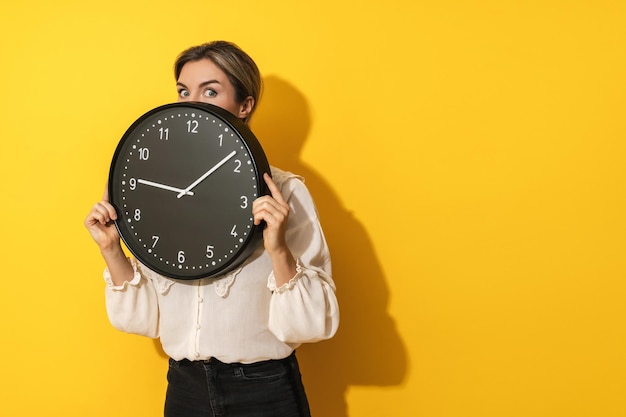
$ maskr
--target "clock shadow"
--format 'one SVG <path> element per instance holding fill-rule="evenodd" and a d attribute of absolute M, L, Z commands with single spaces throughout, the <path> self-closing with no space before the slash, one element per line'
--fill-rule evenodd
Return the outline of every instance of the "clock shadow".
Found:
<path fill-rule="evenodd" d="M 305 387 L 310 403 L 312 415 L 331 417 L 348 417 L 346 394 L 350 386 L 396 386 L 403 382 L 408 370 L 408 360 L 405 347 L 393 319 L 387 311 L 389 296 L 386 280 L 367 231 L 351 212 L 344 207 L 328 182 L 312 167 L 300 159 L 301 151 L 308 137 L 311 124 L 310 110 L 305 97 L 289 83 L 275 76 L 264 77 L 264 93 L 250 127 L 261 143 L 271 165 L 303 176 L 314 199 L 331 253 L 334 279 L 336 284 L 341 317 L 339 330 L 333 339 L 312 344 L 304 344 L 298 350 L 298 357 Z M 156 338 L 153 344 L 161 357 L 168 358 Z M 365 172 L 355 178 L 368 178 Z"/>
<path fill-rule="evenodd" d="M 335 337 L 327 341 L 300 346 L 298 356 L 313 415 L 332 417 L 347 417 L 346 394 L 349 386 L 391 386 L 401 384 L 407 372 L 407 353 L 393 319 L 388 312 L 389 292 L 384 275 L 367 231 L 351 212 L 344 207 L 330 185 L 315 169 L 300 159 L 301 151 L 307 139 L 311 125 L 311 114 L 306 98 L 291 84 L 275 76 L 264 77 L 264 92 L 258 109 L 251 121 L 251 128 L 261 143 L 271 165 L 303 176 L 316 204 L 331 253 L 334 279 L 336 284 L 341 317 L 339 329 Z M 354 178 L 368 178 L 364 173 Z"/>

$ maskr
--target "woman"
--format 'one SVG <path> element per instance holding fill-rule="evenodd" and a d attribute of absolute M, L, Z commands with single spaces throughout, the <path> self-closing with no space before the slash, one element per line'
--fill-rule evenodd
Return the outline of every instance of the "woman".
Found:
<path fill-rule="evenodd" d="M 105 271 L 107 312 L 111 322 L 119 330 L 160 339 L 164 350 L 170 356 L 164 416 L 248 416 L 310 416 L 308 403 L 301 380 L 295 350 L 301 344 L 331 338 L 337 330 L 339 315 L 328 250 L 312 199 L 301 178 L 291 173 L 271 167 L 271 176 L 263 175 L 271 194 L 254 200 L 252 208 L 255 224 L 265 221 L 262 244 L 242 266 L 217 279 L 178 281 L 161 276 L 124 254 L 114 222 L 117 216 L 106 194 L 92 209 L 85 220 L 85 225 L 99 248 L 107 267 Z M 229 111 L 247 123 L 256 108 L 261 90 L 261 78 L 256 63 L 233 43 L 218 41 L 193 47 L 181 53 L 174 66 L 179 101 L 200 101 L 216 105 Z"/>

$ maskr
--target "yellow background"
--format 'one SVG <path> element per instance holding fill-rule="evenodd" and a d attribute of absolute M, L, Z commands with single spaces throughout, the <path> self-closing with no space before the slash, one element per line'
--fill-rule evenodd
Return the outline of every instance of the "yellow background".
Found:
<path fill-rule="evenodd" d="M 330 417 L 385 416 L 447 417 L 626 416 L 626 280 L 626 173 L 624 169 L 626 120 L 626 3 L 619 1 L 534 0 L 470 1 L 458 0 L 316 1 L 58 1 L 4 2 L 0 9 L 0 168 L 2 231 L 0 302 L 0 416 L 156 416 L 161 414 L 167 361 L 155 341 L 118 332 L 109 325 L 104 309 L 101 257 L 81 222 L 103 191 L 112 152 L 125 129 L 146 110 L 176 100 L 171 66 L 178 51 L 213 38 L 235 41 L 256 59 L 265 77 L 266 94 L 252 125 L 273 164 L 303 174 L 316 199 L 331 248 L 343 322 L 336 339 L 300 348 L 300 359 L 314 415 Z"/>

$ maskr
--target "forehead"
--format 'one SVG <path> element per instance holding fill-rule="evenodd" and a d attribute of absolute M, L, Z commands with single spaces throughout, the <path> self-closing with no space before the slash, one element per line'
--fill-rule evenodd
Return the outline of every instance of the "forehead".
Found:
<path fill-rule="evenodd" d="M 208 59 L 200 59 L 202 60 L 192 61 L 185 63 L 181 70 L 178 81 L 185 83 L 201 83 L 213 80 L 221 83 L 228 82 L 228 78 L 224 72 L 212 61 Z"/>

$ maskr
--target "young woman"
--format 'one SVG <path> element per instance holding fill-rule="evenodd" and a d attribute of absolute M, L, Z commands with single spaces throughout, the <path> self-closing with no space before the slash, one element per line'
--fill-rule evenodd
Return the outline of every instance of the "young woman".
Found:
<path fill-rule="evenodd" d="M 272 194 L 253 201 L 252 212 L 256 223 L 266 222 L 262 244 L 242 266 L 218 278 L 189 281 L 180 281 L 161 276 L 124 254 L 114 222 L 117 216 L 106 195 L 91 209 L 84 223 L 98 246 L 105 262 L 106 306 L 111 323 L 119 330 L 160 339 L 164 350 L 170 356 L 165 407 L 165 417 L 194 416 L 298 417 L 310 415 L 308 403 L 301 380 L 295 350 L 300 344 L 331 338 L 337 330 L 339 315 L 329 253 L 313 201 L 301 178 L 272 166 L 271 175 L 263 176 Z M 218 41 L 193 47 L 181 53 L 175 63 L 175 75 L 179 101 L 202 101 L 224 108 L 245 122 L 250 119 L 258 103 L 261 90 L 261 78 L 256 63 L 233 43 Z"/>

